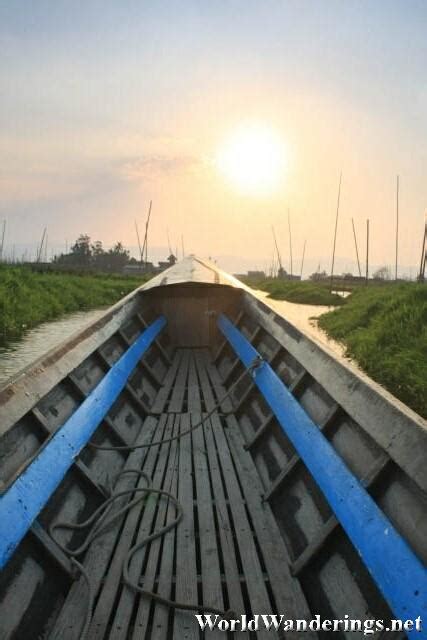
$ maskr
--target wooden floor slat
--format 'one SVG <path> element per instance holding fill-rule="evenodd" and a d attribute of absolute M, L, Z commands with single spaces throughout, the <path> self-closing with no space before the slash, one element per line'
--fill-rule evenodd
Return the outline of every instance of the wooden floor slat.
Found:
<path fill-rule="evenodd" d="M 109 636 L 110 640 L 122 640 L 128 637 L 128 630 L 135 602 L 141 597 L 128 587 L 124 587 L 121 591 L 120 598 L 116 605 L 116 609 Z M 162 488 L 165 473 L 169 463 L 170 443 L 161 444 L 157 456 L 157 447 L 152 447 L 149 451 L 144 469 L 152 478 L 152 486 L 156 488 Z M 156 528 L 156 518 L 159 501 L 158 497 L 149 494 L 143 508 L 137 506 L 136 510 L 142 511 L 142 516 L 132 541 L 132 545 L 137 543 L 152 533 Z M 141 576 L 141 569 L 149 551 L 149 547 L 144 547 L 133 556 L 129 572 L 130 579 L 134 582 L 138 582 Z M 163 438 L 167 439 L 171 437 L 173 428 L 173 418 L 169 417 L 166 422 Z"/>
<path fill-rule="evenodd" d="M 139 518 L 141 506 L 137 504 L 128 514 L 116 548 L 110 563 L 108 571 L 105 575 L 102 590 L 100 593 L 97 605 L 93 615 L 90 631 L 93 640 L 103 638 L 107 628 L 113 605 L 116 599 L 117 593 L 121 583 L 123 564 L 126 555 L 132 544 Z M 159 447 L 155 446 L 150 448 L 144 461 L 144 471 L 150 475 L 156 460 L 158 448 Z M 162 418 L 156 430 L 156 438 L 159 433 L 166 433 L 166 418 Z M 143 487 L 147 485 L 142 478 L 138 483 L 138 487 Z"/>
<path fill-rule="evenodd" d="M 173 569 L 174 565 L 176 528 L 174 528 L 165 535 L 161 554 L 157 592 L 167 598 L 173 598 Z M 152 640 L 166 640 L 170 637 L 169 628 L 170 609 L 160 604 L 155 604 L 152 625 L 153 631 L 151 635 Z M 132 640 L 144 640 L 146 637 L 148 621 L 147 610 L 147 599 L 142 598 L 139 605 Z M 177 496 L 178 468 L 178 440 L 172 442 L 169 468 L 170 476 L 170 485 L 168 476 L 165 488 L 173 494 Z M 172 522 L 176 516 L 176 511 L 174 505 L 170 503 L 167 508 L 165 524 Z M 178 416 L 174 420 L 174 433 L 179 433 L 180 420 Z"/>
<path fill-rule="evenodd" d="M 87 610 L 88 597 L 86 581 L 81 577 L 72 586 L 59 615 L 49 639 L 54 640 L 79 640 L 83 620 Z M 110 529 L 94 540 L 84 559 L 84 565 L 90 577 L 93 592 L 97 593 L 106 570 L 109 565 L 112 552 L 121 528 L 121 522 L 117 521 Z M 137 438 L 137 444 L 151 441 L 158 422 L 150 416 L 145 422 L 141 434 Z M 144 448 L 131 452 L 124 468 L 140 468 L 147 452 Z M 117 488 L 122 490 L 133 487 L 136 479 L 129 474 L 120 479 Z M 127 499 L 117 500 L 113 510 L 118 509 L 126 503 Z"/>
<path fill-rule="evenodd" d="M 239 616 L 246 613 L 285 613 L 288 618 L 308 616 L 308 609 L 297 580 L 290 573 L 287 553 L 268 503 L 263 502 L 263 488 L 251 455 L 244 447 L 244 439 L 234 414 L 222 418 L 222 412 L 215 411 L 212 416 L 190 433 L 178 439 L 131 453 L 126 463 L 127 468 L 141 468 L 151 476 L 154 488 L 162 488 L 176 495 L 183 509 L 183 518 L 177 527 L 135 554 L 131 566 L 131 577 L 146 588 L 173 600 L 224 610 L 230 608 Z M 92 640 L 167 640 L 171 638 L 200 639 L 201 632 L 193 612 L 173 609 L 136 594 L 122 583 L 123 562 L 131 545 L 175 519 L 175 507 L 166 500 L 159 500 L 153 497 L 126 514 L 121 526 L 108 533 L 106 549 L 94 542 L 85 561 L 98 596 L 88 636 Z M 186 431 L 197 424 L 208 411 L 212 411 L 225 392 L 221 378 L 206 349 L 187 349 L 176 352 L 153 405 L 153 411 L 167 412 L 148 418 L 145 438 L 161 440 Z M 77 639 L 87 594 L 84 583 L 80 582 L 72 588 L 56 625 L 53 638 Z M 281 635 L 264 629 L 255 634 L 257 638 L 268 640 Z M 223 631 L 204 632 L 203 637 L 223 637 Z M 223 401 L 222 411 L 230 412 L 232 400 Z M 233 637 L 243 640 L 248 634 L 237 630 Z"/>
<path fill-rule="evenodd" d="M 228 427 L 225 431 L 217 428 L 216 432 L 221 438 L 221 432 L 228 442 L 228 454 L 235 464 L 236 471 L 252 520 L 253 528 L 257 538 L 276 604 L 276 611 L 285 611 L 288 618 L 300 618 L 311 619 L 311 614 L 298 581 L 294 579 L 291 574 L 288 555 L 275 520 L 269 506 L 262 500 L 263 488 L 254 463 L 249 452 L 244 447 L 245 442 L 235 416 L 231 415 L 226 418 Z M 207 371 L 218 395 L 224 392 L 218 373 L 215 367 L 207 361 Z M 313 632 L 306 632 L 306 638 L 316 638 L 317 634 Z M 288 632 L 287 637 L 292 638 L 298 638 L 298 633 Z M 212 422 L 219 421 L 219 418 L 214 416 Z"/>
<path fill-rule="evenodd" d="M 195 532 L 193 510 L 193 475 L 191 449 L 191 433 L 179 439 L 179 466 L 178 499 L 184 509 L 184 516 L 177 529 L 176 538 L 176 583 L 175 596 L 177 601 L 192 603 L 198 603 L 196 549 Z M 199 633 L 194 616 L 188 612 L 180 610 L 175 611 L 173 637 L 190 640 L 199 638 Z M 187 413 L 181 417 L 181 431 L 187 431 L 190 426 L 190 418 Z"/>
<path fill-rule="evenodd" d="M 172 364 L 168 370 L 164 379 L 163 384 L 158 393 L 151 408 L 151 412 L 155 413 L 159 413 L 163 412 L 172 389 L 173 384 L 175 381 L 181 359 L 181 352 L 177 352 L 174 357 Z"/>
<path fill-rule="evenodd" d="M 210 606 L 224 611 L 224 602 L 222 590 L 218 543 L 216 533 L 215 520 L 208 466 L 208 459 L 205 449 L 204 424 L 194 430 L 192 435 L 193 443 L 193 459 L 196 490 L 197 512 L 199 537 L 199 553 L 202 581 L 202 598 L 204 606 Z M 192 357 L 189 373 L 189 408 L 192 412 L 192 423 L 196 424 L 202 419 L 200 391 L 195 361 Z M 204 632 L 206 637 L 222 635 L 220 630 Z"/>
<path fill-rule="evenodd" d="M 152 542 L 147 550 L 148 556 L 143 582 L 143 588 L 156 592 L 156 577 L 162 553 L 169 558 L 166 569 L 166 575 L 170 576 L 166 586 L 163 582 L 157 591 L 166 597 L 170 598 L 174 540 L 175 531 L 173 529 L 164 539 L 160 538 Z M 139 598 L 138 610 L 134 624 L 132 640 L 143 640 L 146 636 L 148 628 L 150 609 L 160 610 L 167 615 L 157 615 L 157 620 L 152 626 L 152 637 L 159 640 L 167 637 L 168 608 L 163 605 L 154 603 L 150 598 L 143 596 Z M 170 445 L 168 463 L 162 489 L 176 495 L 178 452 L 178 440 L 173 440 Z M 158 530 L 176 517 L 175 507 L 163 498 L 160 502 L 155 524 L 154 530 Z M 170 416 L 170 420 L 174 423 L 171 435 L 176 435 L 179 430 L 179 420 Z M 164 593 L 167 587 L 168 592 Z"/>
<path fill-rule="evenodd" d="M 211 419 L 204 426 L 205 446 L 212 489 L 223 561 L 228 601 L 228 607 L 237 613 L 245 611 L 239 567 L 232 531 L 232 527 L 227 506 L 228 502 L 226 498 L 219 464 L 218 455 L 212 429 Z M 202 392 L 207 410 L 212 410 L 215 405 L 215 399 L 207 375 L 203 359 L 203 355 L 198 353 L 196 360 Z M 246 633 L 237 631 L 233 636 L 238 639 L 246 637 Z"/>

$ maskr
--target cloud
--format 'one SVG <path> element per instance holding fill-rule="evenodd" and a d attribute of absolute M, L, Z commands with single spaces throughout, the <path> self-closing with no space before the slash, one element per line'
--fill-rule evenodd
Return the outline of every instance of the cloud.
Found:
<path fill-rule="evenodd" d="M 197 171 L 201 167 L 202 163 L 200 159 L 195 156 L 185 155 L 153 154 L 135 158 L 129 158 L 121 163 L 121 172 L 124 177 L 129 180 L 135 180 L 148 179 L 163 176 L 170 176 Z"/>

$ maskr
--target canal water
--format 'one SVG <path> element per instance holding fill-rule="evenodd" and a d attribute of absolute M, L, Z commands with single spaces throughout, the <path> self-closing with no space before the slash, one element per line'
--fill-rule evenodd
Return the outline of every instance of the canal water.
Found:
<path fill-rule="evenodd" d="M 27 332 L 23 337 L 16 341 L 12 341 L 5 347 L 0 347 L 0 387 L 24 368 L 91 322 L 97 320 L 102 314 L 105 309 L 97 309 L 85 312 L 77 312 L 57 321 L 43 323 L 36 328 Z M 315 318 L 330 310 L 333 307 L 298 304 L 267 298 L 268 294 L 262 291 L 257 291 L 258 295 L 279 313 L 296 326 L 301 329 L 339 355 L 344 357 L 344 348 L 338 343 L 329 339 L 325 333 L 318 327 Z"/>
<path fill-rule="evenodd" d="M 19 371 L 36 360 L 44 354 L 93 321 L 97 320 L 103 314 L 104 308 L 83 312 L 76 312 L 56 321 L 43 323 L 34 329 L 30 330 L 21 338 L 10 342 L 5 346 L 0 348 L 0 386 L 4 385 L 9 379 L 14 377 Z"/>
<path fill-rule="evenodd" d="M 345 350 L 343 345 L 328 337 L 326 333 L 318 327 L 317 318 L 321 315 L 335 308 L 334 306 L 315 305 L 297 304 L 282 300 L 276 300 L 268 297 L 267 292 L 257 290 L 257 294 L 270 306 L 277 312 L 318 342 L 326 346 L 336 354 L 345 358 Z"/>

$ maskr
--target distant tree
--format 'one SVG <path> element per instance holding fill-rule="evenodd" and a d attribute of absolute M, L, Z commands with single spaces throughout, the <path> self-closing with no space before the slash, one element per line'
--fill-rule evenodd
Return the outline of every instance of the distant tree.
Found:
<path fill-rule="evenodd" d="M 102 242 L 98 240 L 92 243 L 89 235 L 81 234 L 71 248 L 70 253 L 56 256 L 54 260 L 55 263 L 75 267 L 90 267 L 102 271 L 120 271 L 125 265 L 129 263 L 130 257 L 129 251 L 124 248 L 121 242 L 117 242 L 114 247 L 105 252 Z"/>
<path fill-rule="evenodd" d="M 317 271 L 319 272 L 312 273 L 309 277 L 310 280 L 314 281 L 323 280 L 327 278 L 328 278 L 328 273 L 327 275 L 326 271 Z"/>
<path fill-rule="evenodd" d="M 81 265 L 87 266 L 90 264 L 92 256 L 92 250 L 90 242 L 90 237 L 87 235 L 80 235 L 73 246 L 71 248 L 71 254 L 75 259 L 75 261 Z"/>
<path fill-rule="evenodd" d="M 97 240 L 91 246 L 91 251 L 92 257 L 96 258 L 99 256 L 103 256 L 104 252 L 103 246 L 101 241 Z"/>
<path fill-rule="evenodd" d="M 388 266 L 383 266 L 379 268 L 373 273 L 373 279 L 388 280 L 392 279 L 391 278 L 391 272 Z"/>
<path fill-rule="evenodd" d="M 112 249 L 108 250 L 108 261 L 111 269 L 115 270 L 123 268 L 129 261 L 130 255 L 129 251 L 124 248 L 121 242 L 117 242 Z"/>

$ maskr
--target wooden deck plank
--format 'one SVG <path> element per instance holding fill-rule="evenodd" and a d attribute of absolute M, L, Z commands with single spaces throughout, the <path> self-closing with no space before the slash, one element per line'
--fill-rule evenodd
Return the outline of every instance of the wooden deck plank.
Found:
<path fill-rule="evenodd" d="M 48 640 L 79 640 L 82 622 L 86 613 L 87 603 L 87 586 L 82 576 L 72 586 Z M 105 570 L 109 563 L 111 555 L 121 527 L 122 520 L 116 522 L 111 528 L 94 540 L 85 557 L 84 565 L 91 579 L 91 585 L 94 593 L 98 593 Z M 153 417 L 148 417 L 140 434 L 137 439 L 136 444 L 147 443 L 151 441 L 158 422 Z M 138 449 L 129 455 L 124 468 L 141 468 L 146 453 L 146 449 Z M 135 478 L 130 475 L 126 475 L 120 479 L 117 485 L 117 490 L 125 490 L 135 485 Z M 128 499 L 124 498 L 114 505 L 114 511 L 125 505 Z"/>
<path fill-rule="evenodd" d="M 213 432 L 221 468 L 229 501 L 233 524 L 247 589 L 252 613 L 269 613 L 272 608 L 264 580 L 264 575 L 252 533 L 251 526 L 244 504 L 244 500 L 232 461 L 228 444 L 219 417 L 214 415 L 211 420 Z M 273 637 L 270 633 L 264 630 L 258 633 L 258 637 L 267 639 Z"/>
<path fill-rule="evenodd" d="M 250 453 L 244 450 L 244 441 L 234 414 L 228 417 L 226 431 L 217 413 L 203 425 L 179 440 L 152 448 L 142 457 L 143 469 L 153 474 L 153 486 L 171 489 L 183 506 L 184 516 L 177 528 L 139 552 L 133 560 L 131 573 L 136 580 L 144 566 L 143 585 L 175 600 L 220 608 L 230 607 L 239 615 L 246 613 L 273 613 L 286 611 L 287 617 L 301 618 L 308 609 L 297 580 L 290 575 L 289 560 L 269 506 L 262 503 L 262 487 Z M 196 639 L 200 638 L 200 630 L 192 612 L 179 610 L 172 611 L 121 586 L 123 561 L 130 546 L 175 517 L 175 509 L 165 501 L 154 500 L 147 505 L 141 518 L 137 507 L 127 515 L 113 554 L 104 562 L 104 574 L 96 579 L 103 582 L 89 632 L 90 640 L 125 640 L 130 637 L 134 640 L 166 640 L 170 637 Z M 158 409 L 165 408 L 170 395 L 169 410 L 177 415 L 162 418 L 163 429 L 153 428 L 155 439 L 170 437 L 174 429 L 184 431 L 201 418 L 202 409 L 211 410 L 225 392 L 218 370 L 210 361 L 207 350 L 178 350 L 154 404 Z M 266 640 L 276 636 L 273 631 L 259 630 L 257 638 Z M 270 598 L 265 579 L 270 581 L 274 602 Z M 66 640 L 78 638 L 63 628 Z M 88 597 L 83 583 L 80 589 L 82 600 Z M 229 399 L 222 404 L 229 412 L 231 403 Z M 221 635 L 217 630 L 203 636 Z M 245 638 L 238 631 L 236 638 Z M 197 582 L 201 580 L 201 594 Z"/>
<path fill-rule="evenodd" d="M 224 447 L 224 451 L 228 451 L 228 456 L 232 455 L 243 492 L 262 553 L 264 562 L 276 603 L 276 611 L 285 611 L 288 618 L 302 618 L 311 619 L 311 614 L 299 583 L 291 574 L 289 564 L 289 558 L 274 517 L 268 504 L 263 502 L 262 498 L 263 488 L 258 474 L 250 454 L 244 447 L 244 439 L 235 416 L 226 417 L 228 427 L 225 434 L 220 426 L 218 417 L 213 417 L 212 421 L 214 425 L 217 442 L 221 440 L 221 435 L 226 439 L 230 449 Z M 218 373 L 211 363 L 207 362 L 207 370 L 213 385 L 216 389 L 217 394 L 223 393 L 224 389 L 221 384 Z M 316 638 L 317 634 L 313 632 L 307 632 L 307 638 Z M 298 638 L 298 633 L 288 633 L 289 638 Z M 253 608 L 254 612 L 262 611 L 261 607 L 257 606 L 257 610 Z M 262 610 L 268 612 L 271 606 L 269 605 Z M 224 468 L 224 476 L 227 477 L 227 472 Z M 231 470 L 228 475 L 232 477 Z M 243 561 L 244 567 L 247 562 Z"/>
<path fill-rule="evenodd" d="M 172 364 L 168 370 L 164 379 L 163 384 L 158 393 L 151 408 L 151 412 L 156 413 L 162 413 L 164 409 L 168 399 L 171 393 L 172 387 L 175 381 L 181 359 L 181 352 L 176 351 Z"/>
<path fill-rule="evenodd" d="M 229 426 L 226 433 L 230 448 L 242 486 L 255 531 L 261 550 L 275 600 L 277 611 L 286 611 L 287 618 L 311 620 L 312 616 L 298 580 L 293 577 L 290 570 L 288 554 L 276 522 L 268 504 L 262 501 L 262 494 L 263 488 L 249 453 L 242 448 L 243 441 L 237 421 L 233 415 L 226 419 Z M 295 639 L 299 637 L 299 633 L 288 632 L 287 636 Z M 313 632 L 307 632 L 307 638 L 317 638 L 317 634 Z"/>
<path fill-rule="evenodd" d="M 123 640 L 127 638 L 130 621 L 135 603 L 140 597 L 128 587 L 124 587 L 121 592 L 120 597 L 116 605 L 115 614 L 109 632 L 110 640 Z M 143 509 L 141 519 L 133 529 L 133 535 L 129 539 L 129 543 L 119 559 L 118 565 L 122 567 L 126 554 L 130 547 L 139 542 L 153 532 L 159 502 L 159 498 L 154 495 L 148 497 Z M 144 469 L 152 478 L 152 487 L 161 488 L 169 462 L 170 442 L 159 445 L 158 458 L 155 446 L 150 449 L 147 458 L 147 465 L 144 465 Z M 134 582 L 138 582 L 140 578 L 142 569 L 146 556 L 149 551 L 149 547 L 144 547 L 133 556 L 129 571 L 130 579 Z M 173 424 L 173 418 L 168 416 L 163 434 L 164 440 L 172 436 Z M 135 508 L 141 514 L 141 506 Z"/>
<path fill-rule="evenodd" d="M 185 396 L 187 384 L 188 368 L 189 364 L 190 354 L 188 350 L 184 350 L 181 359 L 169 404 L 168 412 L 174 412 L 178 413 L 182 412 Z"/>
<path fill-rule="evenodd" d="M 163 582 L 158 592 L 170 598 L 171 579 L 172 575 L 174 541 L 175 530 L 171 530 L 165 537 L 153 541 L 147 550 L 148 554 L 148 559 L 143 579 L 143 587 L 148 590 L 155 591 L 155 583 L 159 561 L 163 562 L 163 555 L 168 559 L 167 567 L 170 577 L 167 585 Z M 132 640 L 145 640 L 149 620 L 150 608 L 161 609 L 164 614 L 163 619 L 157 615 L 157 621 L 153 624 L 151 637 L 156 640 L 167 638 L 169 609 L 161 604 L 157 604 L 147 597 L 140 597 L 137 614 L 135 619 Z M 178 456 L 178 440 L 171 441 L 166 473 L 162 489 L 176 495 Z M 164 498 L 159 504 L 154 530 L 158 530 L 176 517 L 176 511 L 174 506 Z M 170 420 L 174 423 L 171 435 L 177 434 L 179 429 L 179 421 L 170 416 Z M 167 587 L 169 592 L 165 593 Z"/>
<path fill-rule="evenodd" d="M 107 570 L 104 577 L 102 589 L 92 618 L 90 630 L 91 638 L 96 640 L 104 637 L 115 599 L 121 583 L 123 564 L 126 554 L 131 546 L 140 515 L 141 505 L 136 505 L 132 510 L 128 512 L 121 534 Z M 158 446 L 154 446 L 148 449 L 144 464 L 144 471 L 150 475 L 154 466 L 158 450 Z M 156 437 L 166 429 L 166 416 L 160 419 L 156 432 Z M 142 478 L 137 483 L 137 487 L 143 487 L 147 485 Z"/>
<path fill-rule="evenodd" d="M 217 608 L 223 610 L 224 604 L 221 581 L 221 575 L 218 545 L 213 507 L 207 456 L 205 451 L 204 424 L 193 431 L 193 459 L 196 488 L 197 512 L 199 536 L 199 551 L 201 568 L 203 605 Z M 201 409 L 200 387 L 194 357 L 190 361 L 189 378 L 189 408 L 192 412 L 191 419 L 193 424 L 201 420 L 202 416 Z M 222 632 L 217 629 L 213 631 L 205 630 L 205 638 L 221 636 Z"/>
<path fill-rule="evenodd" d="M 231 456 L 229 446 L 224 433 L 222 425 L 218 416 L 213 415 L 211 421 L 220 465 L 229 501 L 233 523 L 250 602 L 252 613 L 265 613 L 270 612 L 272 608 L 264 580 L 264 576 L 247 513 L 244 504 L 244 500 Z M 257 637 L 267 639 L 275 636 L 270 632 L 261 629 Z M 205 357 L 205 361 L 208 372 L 212 372 L 213 368 Z M 219 397 L 225 392 L 224 388 L 218 391 Z M 258 497 L 260 503 L 262 498 Z"/>
<path fill-rule="evenodd" d="M 164 538 L 158 581 L 158 593 L 167 598 L 173 598 L 173 577 L 175 550 L 176 527 L 167 533 Z M 169 640 L 170 636 L 169 621 L 171 614 L 169 608 L 156 603 L 154 613 L 152 627 L 154 631 L 152 640 Z M 175 461 L 173 468 L 172 481 L 169 490 L 173 495 L 177 495 L 178 485 L 178 443 L 175 441 Z M 166 518 L 166 525 L 175 519 L 176 515 L 175 507 L 169 503 Z M 138 627 L 136 626 L 133 640 L 144 640 L 143 629 L 141 629 L 141 633 L 137 635 Z M 179 428 L 180 417 L 175 417 L 175 433 Z"/>
<path fill-rule="evenodd" d="M 204 424 L 204 432 L 209 471 L 217 519 L 228 599 L 228 606 L 239 615 L 245 612 L 243 596 L 238 564 L 232 532 L 232 526 L 230 521 L 224 489 L 220 471 L 219 462 L 210 419 Z M 215 400 L 206 371 L 202 353 L 199 352 L 196 357 L 196 362 L 200 380 L 201 388 L 207 411 L 213 410 L 215 404 Z M 245 632 L 237 631 L 232 636 L 238 639 L 246 637 Z"/>
<path fill-rule="evenodd" d="M 191 451 L 192 442 L 191 433 L 179 439 L 179 468 L 178 499 L 184 510 L 184 516 L 177 529 L 176 536 L 176 587 L 175 594 L 176 600 L 189 603 L 198 603 L 196 552 L 195 529 L 194 525 L 193 504 L 192 456 Z M 175 610 L 173 638 L 186 638 L 186 640 L 196 640 L 199 636 L 199 629 L 191 612 Z M 180 417 L 180 431 L 186 431 L 190 426 L 190 416 L 186 414 Z"/>

